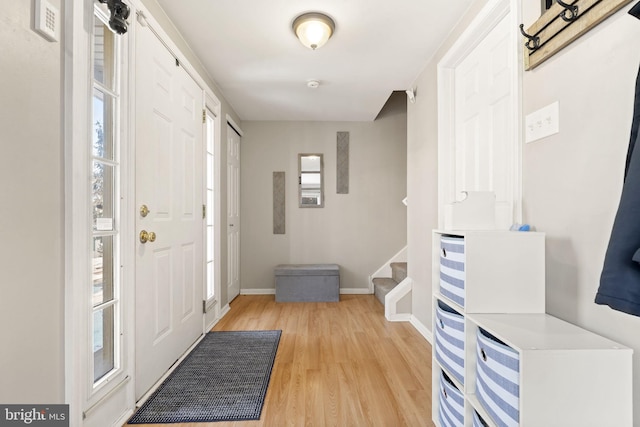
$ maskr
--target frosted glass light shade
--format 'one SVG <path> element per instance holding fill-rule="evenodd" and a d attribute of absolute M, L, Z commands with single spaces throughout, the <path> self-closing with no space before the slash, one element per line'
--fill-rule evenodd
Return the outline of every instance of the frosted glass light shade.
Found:
<path fill-rule="evenodd" d="M 314 50 L 324 45 L 332 35 L 335 28 L 335 24 L 333 20 L 324 14 L 315 12 L 310 12 L 299 16 L 295 19 L 292 26 L 295 33 L 298 38 L 303 45 L 313 50 Z"/>

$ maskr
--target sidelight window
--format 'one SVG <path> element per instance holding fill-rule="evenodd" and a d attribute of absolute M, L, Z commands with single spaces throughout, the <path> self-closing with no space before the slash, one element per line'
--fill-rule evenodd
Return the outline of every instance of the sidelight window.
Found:
<path fill-rule="evenodd" d="M 119 157 L 120 89 L 120 40 L 108 26 L 108 16 L 103 5 L 96 1 L 94 9 L 92 43 L 92 102 L 90 151 L 91 155 L 90 165 L 91 189 L 90 206 L 92 221 L 90 248 L 93 255 L 91 268 L 92 274 L 89 286 L 91 290 L 90 309 L 91 332 L 92 376 L 94 388 L 98 387 L 109 379 L 121 366 L 121 346 L 120 337 L 121 319 L 120 271 L 119 267 L 120 247 L 119 222 Z"/>
<path fill-rule="evenodd" d="M 205 130 L 206 144 L 206 216 L 206 299 L 207 305 L 215 299 L 215 264 L 214 260 L 215 252 L 215 231 L 214 214 L 215 210 L 214 189 L 214 176 L 215 172 L 214 167 L 214 144 L 215 138 L 214 134 L 215 126 L 215 119 L 208 110 L 205 117 L 206 126 Z"/>

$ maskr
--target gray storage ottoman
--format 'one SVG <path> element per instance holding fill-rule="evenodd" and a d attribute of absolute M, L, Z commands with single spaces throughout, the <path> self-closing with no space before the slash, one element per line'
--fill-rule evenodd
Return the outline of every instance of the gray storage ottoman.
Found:
<path fill-rule="evenodd" d="M 275 267 L 275 278 L 276 302 L 338 302 L 340 285 L 339 266 L 336 264 L 306 264 L 288 265 L 279 265 Z"/>

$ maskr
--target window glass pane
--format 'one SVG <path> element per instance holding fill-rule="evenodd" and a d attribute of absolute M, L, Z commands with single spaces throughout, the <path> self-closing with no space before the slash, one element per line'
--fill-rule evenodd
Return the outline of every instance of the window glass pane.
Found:
<path fill-rule="evenodd" d="M 114 369 L 115 365 L 114 348 L 114 306 L 110 306 L 94 312 L 93 321 L 93 343 L 94 365 L 94 382 L 98 380 Z"/>
<path fill-rule="evenodd" d="M 207 179 L 207 188 L 209 189 L 213 189 L 214 187 L 214 171 L 213 166 L 214 168 L 213 161 L 214 159 L 212 155 L 208 154 L 207 155 L 207 167 L 206 171 Z"/>
<path fill-rule="evenodd" d="M 115 54 L 114 45 L 115 37 L 113 32 L 98 18 L 94 16 L 94 79 L 110 89 L 115 87 Z"/>
<path fill-rule="evenodd" d="M 206 128 L 207 148 L 207 152 L 213 154 L 214 152 L 214 120 L 210 115 L 206 115 Z M 211 171 L 214 169 L 210 169 Z"/>
<path fill-rule="evenodd" d="M 93 103 L 93 150 L 93 156 L 112 160 L 114 157 L 114 110 L 115 101 L 112 96 L 94 88 Z"/>
<path fill-rule="evenodd" d="M 206 260 L 211 262 L 214 258 L 214 231 L 213 226 L 208 226 L 207 229 L 207 247 Z"/>
<path fill-rule="evenodd" d="M 92 289 L 92 303 L 94 307 L 104 303 L 110 301 L 114 298 L 114 275 L 113 236 L 101 236 L 93 238 Z"/>
<path fill-rule="evenodd" d="M 93 227 L 94 231 L 114 231 L 114 166 L 107 165 L 98 161 L 94 161 L 92 171 L 92 197 Z"/>
<path fill-rule="evenodd" d="M 319 173 L 304 173 L 304 171 L 301 175 L 301 183 L 304 189 L 306 185 L 306 187 L 308 188 L 312 188 L 316 187 L 319 188 L 321 181 L 321 174 Z"/>
<path fill-rule="evenodd" d="M 213 298 L 214 294 L 214 264 L 213 262 L 209 262 L 208 264 L 207 262 L 207 299 L 209 299 Z"/>
<path fill-rule="evenodd" d="M 206 221 L 207 225 L 213 225 L 214 221 L 214 195 L 212 190 L 207 190 L 207 217 Z"/>

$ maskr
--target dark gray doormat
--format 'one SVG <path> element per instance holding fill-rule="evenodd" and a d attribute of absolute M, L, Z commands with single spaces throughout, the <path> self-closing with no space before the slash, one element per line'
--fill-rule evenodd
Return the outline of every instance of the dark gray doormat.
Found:
<path fill-rule="evenodd" d="M 281 331 L 240 331 L 210 332 L 183 362 L 174 371 L 132 417 L 128 423 L 133 424 L 259 420 L 279 342 Z"/>

